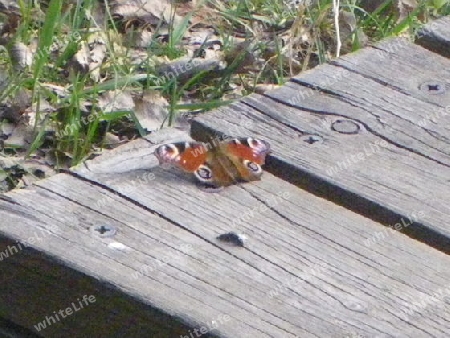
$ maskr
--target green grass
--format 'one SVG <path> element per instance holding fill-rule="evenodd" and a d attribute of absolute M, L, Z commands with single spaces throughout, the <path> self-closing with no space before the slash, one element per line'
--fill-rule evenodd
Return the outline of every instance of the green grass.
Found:
<path fill-rule="evenodd" d="M 206 111 L 230 102 L 229 94 L 248 95 L 260 84 L 282 84 L 293 75 L 327 61 L 335 55 L 336 42 L 332 0 L 319 0 L 315 6 L 286 6 L 282 0 L 234 0 L 226 1 L 212 0 L 200 4 L 181 20 L 175 21 L 177 9 L 172 9 L 171 20 L 177 24 L 169 25 L 167 40 L 161 40 L 157 34 L 164 29 L 161 24 L 152 26 L 153 38 L 143 51 L 148 55 L 139 65 L 131 62 L 132 49 L 128 43 L 141 28 L 132 29 L 137 22 L 125 22 L 113 15 L 110 8 L 104 8 L 107 3 L 90 0 L 67 3 L 61 0 L 50 0 L 45 8 L 40 8 L 36 1 L 20 0 L 20 21 L 0 56 L 0 63 L 9 76 L 9 83 L 0 93 L 1 102 L 13 102 L 19 91 L 25 90 L 31 94 L 31 100 L 36 113 L 34 121 L 34 140 L 23 155 L 30 155 L 42 148 L 51 148 L 58 166 L 74 165 L 86 159 L 94 148 L 102 147 L 106 133 L 113 130 L 120 132 L 122 126 L 133 125 L 137 136 L 146 134 L 134 112 L 121 110 L 105 113 L 99 105 L 99 95 L 109 91 L 133 90 L 137 95 L 148 89 L 159 91 L 170 104 L 163 126 L 172 125 L 179 115 L 191 111 Z M 409 16 L 399 21 L 393 0 L 387 0 L 371 14 L 365 11 L 356 0 L 341 1 L 341 9 L 354 15 L 356 27 L 347 41 L 342 41 L 347 53 L 363 46 L 363 33 L 371 43 L 387 37 L 408 34 L 413 35 L 421 24 L 437 16 L 450 14 L 449 1 L 437 0 L 423 1 Z M 163 58 L 171 60 L 188 55 L 183 40 L 190 27 L 190 21 L 205 8 L 210 8 L 211 21 L 222 42 L 221 50 L 227 63 L 224 68 L 216 71 L 214 77 L 207 71 L 197 73 L 189 79 L 168 78 L 158 73 L 156 64 Z M 106 59 L 96 68 L 87 71 L 74 66 L 73 57 L 82 48 L 91 45 L 94 40 L 102 40 L 106 50 Z M 14 51 L 17 46 L 29 46 L 37 44 L 32 63 L 24 65 Z M 96 22 L 92 14 L 103 8 L 105 22 Z M 39 111 L 45 102 L 55 108 L 51 113 Z M 48 84 L 62 86 L 64 94 L 50 90 Z M 0 19 L 5 23 L 12 18 L 4 14 Z M 236 36 L 247 42 L 237 46 Z"/>

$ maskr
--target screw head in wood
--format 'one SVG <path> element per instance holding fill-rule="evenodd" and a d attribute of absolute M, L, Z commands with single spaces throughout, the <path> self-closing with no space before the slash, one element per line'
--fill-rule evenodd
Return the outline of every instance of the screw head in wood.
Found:
<path fill-rule="evenodd" d="M 117 231 L 115 227 L 110 225 L 96 225 L 90 227 L 90 232 L 94 235 L 102 238 L 111 237 L 115 235 Z"/>
<path fill-rule="evenodd" d="M 357 123 L 351 120 L 347 119 L 338 119 L 332 123 L 331 129 L 334 131 L 344 134 L 358 134 L 361 129 L 360 125 Z"/>
<path fill-rule="evenodd" d="M 307 135 L 301 135 L 300 138 L 303 141 L 311 145 L 315 144 L 319 144 L 323 142 L 323 140 L 321 136 L 309 134 L 305 134 Z"/>
<path fill-rule="evenodd" d="M 444 83 L 436 81 L 427 81 L 423 83 L 422 83 L 419 88 L 420 90 L 427 93 L 428 94 L 435 95 L 442 94 L 446 91 L 446 87 Z"/>

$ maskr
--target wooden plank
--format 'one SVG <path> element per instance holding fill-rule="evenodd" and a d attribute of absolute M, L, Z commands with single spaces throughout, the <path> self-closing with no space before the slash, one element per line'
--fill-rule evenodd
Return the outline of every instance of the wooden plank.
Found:
<path fill-rule="evenodd" d="M 220 109 L 194 121 L 192 131 L 194 138 L 202 138 L 205 133 L 214 133 L 240 136 L 253 135 L 266 139 L 273 145 L 274 151 L 268 162 L 268 170 L 285 179 L 321 196 L 325 197 L 385 224 L 394 224 L 411 217 L 411 213 L 421 211 L 423 216 L 407 227 L 401 227 L 404 232 L 445 252 L 450 252 L 450 226 L 447 220 L 450 215 L 450 207 L 444 202 L 450 199 L 450 99 L 449 92 L 439 95 L 423 94 L 417 87 L 427 78 L 435 78 L 445 82 L 449 75 L 450 61 L 419 47 L 406 44 L 400 40 L 392 40 L 374 48 L 362 51 L 335 61 L 333 65 L 323 65 L 298 77 L 278 90 L 270 92 L 265 96 L 253 95 L 234 105 Z M 422 63 L 421 58 L 434 65 L 423 71 L 424 75 L 416 74 Z M 307 143 L 309 135 L 317 135 L 321 141 L 313 144 Z M 342 126 L 355 127 L 354 133 L 344 130 Z M 370 64 L 370 58 L 376 66 Z"/>
<path fill-rule="evenodd" d="M 433 21 L 422 28 L 418 31 L 417 36 L 416 42 L 422 46 L 434 52 L 450 58 L 450 16 L 447 16 L 434 21 Z"/>
<path fill-rule="evenodd" d="M 88 214 L 82 216 L 73 214 L 74 206 L 70 201 L 62 202 L 59 207 L 67 207 L 59 220 L 51 209 L 52 203 L 59 203 L 60 198 L 54 194 L 50 201 L 44 197 L 50 195 L 44 190 L 38 188 L 20 192 L 32 199 L 31 204 L 36 205 L 35 197 L 40 197 L 39 203 L 48 208 L 48 213 L 37 217 L 32 216 L 32 206 L 21 207 L 14 199 L 0 203 L 0 213 L 2 217 L 0 244 L 1 261 L 0 266 L 0 315 L 44 337 L 139 337 L 144 333 L 152 337 L 177 337 L 189 332 L 190 327 L 181 323 L 176 314 L 163 313 L 155 306 L 136 298 L 132 291 L 142 286 L 138 279 L 128 278 L 131 285 L 127 293 L 117 289 L 113 283 L 108 283 L 102 274 L 101 267 L 124 253 L 107 246 L 107 239 L 101 241 L 91 236 L 83 222 L 103 221 L 102 215 Z M 117 261 L 108 277 L 128 272 Z M 95 297 L 95 302 L 78 304 L 84 295 Z M 71 308 L 72 314 L 63 318 L 59 311 Z M 15 228 L 13 233 L 8 233 L 8 228 Z M 85 266 L 98 268 L 94 272 Z M 109 202 L 113 201 L 114 195 L 110 194 Z M 71 226 L 77 228 L 78 233 L 71 230 Z M 63 251 L 67 254 L 59 255 Z M 45 326 L 39 326 L 43 322 Z"/>
<path fill-rule="evenodd" d="M 0 336 L 3 338 L 39 338 L 39 337 L 28 330 L 16 325 L 13 323 L 2 318 L 0 318 Z"/>
<path fill-rule="evenodd" d="M 222 320 L 219 326 L 210 332 L 214 336 L 241 337 L 416 336 L 441 336 L 450 329 L 449 295 L 450 261 L 448 256 L 396 232 L 383 233 L 385 227 L 325 200 L 318 198 L 266 173 L 262 181 L 228 188 L 216 194 L 202 192 L 183 175 L 157 167 L 155 158 L 143 158 L 143 153 L 152 153 L 154 146 L 141 140 L 109 152 L 104 161 L 109 164 L 109 173 L 101 157 L 76 170 L 76 176 L 61 174 L 41 182 L 31 189 L 10 192 L 0 203 L 1 232 L 9 238 L 28 239 L 38 229 L 48 237 L 32 245 L 37 249 L 25 261 L 32 261 L 37 256 L 55 256 L 66 268 L 54 274 L 51 267 L 38 269 L 41 264 L 21 263 L 29 269 L 27 279 L 0 284 L 16 296 L 9 300 L 9 309 L 18 315 L 13 320 L 30 327 L 56 309 L 62 308 L 73 295 L 63 298 L 45 294 L 42 290 L 67 290 L 70 281 L 85 288 L 78 287 L 78 295 L 91 291 L 99 300 L 90 309 L 105 314 L 93 322 L 88 308 L 43 331 L 45 337 L 63 336 L 84 337 L 92 326 L 97 326 L 96 337 L 113 337 L 107 330 L 114 310 L 99 286 L 95 291 L 87 286 L 88 275 L 142 303 L 141 315 L 145 316 L 150 308 L 157 309 L 167 318 L 178 318 L 189 327 L 184 336 L 212 322 Z M 231 247 L 216 241 L 216 235 L 230 230 L 245 233 L 249 238 L 245 248 Z M 88 228 L 101 224 L 117 227 L 116 235 L 109 238 L 95 238 Z M 47 285 L 26 305 L 15 299 L 23 299 L 25 291 L 35 290 L 37 269 Z M 112 166 L 114 156 L 119 160 L 125 156 L 128 160 L 127 165 L 136 169 L 141 161 L 154 161 L 147 170 L 137 169 L 126 170 L 118 161 Z M 63 272 L 70 268 L 79 271 L 87 279 L 79 284 L 80 277 L 64 278 Z M 3 261 L 13 265 L 13 258 L 21 256 L 22 252 Z M 115 303 L 113 308 L 121 313 L 124 305 Z"/>
<path fill-rule="evenodd" d="M 405 39 L 396 38 L 383 41 L 372 48 L 366 48 L 354 55 L 346 55 L 331 62 L 331 64 L 341 67 L 349 72 L 342 71 L 340 80 L 346 85 L 351 85 L 352 77 L 347 77 L 354 73 L 385 86 L 393 92 L 391 96 L 397 91 L 410 97 L 411 104 L 406 105 L 405 110 L 415 103 L 414 98 L 419 100 L 415 114 L 411 114 L 410 119 L 422 118 L 420 120 L 416 120 L 413 127 L 425 129 L 431 124 L 436 124 L 432 131 L 438 131 L 442 129 L 447 134 L 450 129 L 446 125 L 450 120 L 450 94 L 444 90 L 441 94 L 438 90 L 428 90 L 432 84 L 441 85 L 443 90 L 447 86 L 450 91 L 450 60 L 416 45 L 410 43 Z M 319 70 L 319 75 L 314 79 L 320 83 L 311 82 L 319 88 L 332 91 L 334 95 L 340 95 L 342 86 L 339 81 L 329 84 L 322 82 L 325 78 L 322 74 L 330 69 L 324 68 Z M 403 103 L 403 97 L 399 96 L 400 103 Z M 337 71 L 331 71 L 331 75 L 335 75 Z M 432 104 L 424 106 L 422 102 Z M 305 79 L 309 83 L 310 77 Z M 304 80 L 299 78 L 300 83 Z"/>

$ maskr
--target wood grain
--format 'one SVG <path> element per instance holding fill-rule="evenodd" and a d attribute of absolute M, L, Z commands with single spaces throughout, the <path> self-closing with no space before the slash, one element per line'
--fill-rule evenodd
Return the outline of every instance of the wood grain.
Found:
<path fill-rule="evenodd" d="M 153 315 L 153 337 L 179 337 L 216 321 L 220 326 L 209 332 L 211 336 L 232 337 L 339 337 L 438 336 L 449 330 L 450 314 L 448 307 L 450 260 L 447 256 L 396 232 L 384 232 L 385 228 L 375 222 L 301 190 L 267 173 L 260 182 L 231 187 L 217 194 L 203 192 L 190 180 L 175 170 L 165 170 L 157 166 L 156 158 L 148 156 L 157 145 L 152 141 L 139 140 L 86 163 L 72 174 L 60 174 L 41 182 L 31 189 L 10 192 L 0 203 L 1 232 L 9 238 L 27 240 L 39 231 L 47 236 L 35 243 L 31 252 L 20 252 L 1 263 L 15 264 L 19 274 L 2 283 L 3 297 L 7 296 L 8 309 L 2 308 L 0 314 L 30 328 L 50 313 L 65 306 L 70 299 L 88 293 L 97 296 L 96 304 L 41 332 L 46 337 L 85 337 L 87 332 L 96 332 L 96 337 L 121 337 L 125 331 L 118 328 L 127 313 L 136 314 L 129 336 L 136 336 L 148 328 L 147 319 Z M 245 248 L 230 247 L 215 240 L 217 235 L 231 230 L 246 234 L 249 238 Z M 97 225 L 114 226 L 118 232 L 113 238 L 97 238 L 89 228 Z M 121 169 L 119 160 L 108 170 L 104 163 L 112 163 L 113 157 L 129 159 Z M 145 170 L 138 165 L 144 160 L 151 164 Z M 44 257 L 56 257 L 58 262 L 49 263 Z M 92 320 L 93 311 L 101 315 Z M 156 318 L 171 325 L 165 327 Z M 13 268 L 1 265 L 8 272 Z"/>
<path fill-rule="evenodd" d="M 255 95 L 193 121 L 192 135 L 200 140 L 210 134 L 262 137 L 271 143 L 274 152 L 267 160 L 267 169 L 276 174 L 264 173 L 262 181 L 232 186 L 216 194 L 199 190 L 190 175 L 159 167 L 152 151 L 162 143 L 189 139 L 184 133 L 171 130 L 160 131 L 147 138 L 131 142 L 66 172 L 42 181 L 28 189 L 12 191 L 0 197 L 0 316 L 36 333 L 36 324 L 85 295 L 94 295 L 96 302 L 39 332 L 41 337 L 196 337 L 371 337 L 446 337 L 450 331 L 450 257 L 449 198 L 450 192 L 450 141 L 449 115 L 429 115 L 450 106 L 449 91 L 436 95 L 419 90 L 424 82 L 435 81 L 447 85 L 450 61 L 423 48 L 396 38 L 301 75 L 279 90 L 264 95 Z M 218 241 L 216 237 L 231 230 L 249 237 L 242 249 Z M 112 237 L 102 237 L 94 229 L 99 227 L 114 228 L 116 232 Z"/>
<path fill-rule="evenodd" d="M 235 136 L 252 135 L 267 139 L 273 145 L 273 154 L 268 160 L 267 169 L 282 178 L 384 224 L 393 225 L 421 211 L 423 216 L 407 227 L 402 227 L 402 231 L 445 252 L 450 253 L 449 205 L 445 203 L 450 197 L 450 91 L 440 95 L 428 95 L 418 89 L 425 79 L 435 78 L 446 83 L 450 61 L 421 48 L 400 40 L 391 40 L 380 45 L 340 59 L 331 64 L 321 66 L 294 79 L 278 90 L 262 95 L 252 95 L 242 101 L 195 120 L 192 128 L 193 138 L 201 138 L 206 133 L 226 134 Z M 359 132 L 351 134 L 336 131 L 334 126 L 340 122 L 359 126 Z M 310 135 L 316 135 L 322 141 L 312 144 L 307 142 Z M 434 64 L 418 75 L 418 71 L 427 62 Z"/>
<path fill-rule="evenodd" d="M 418 31 L 416 42 L 426 48 L 434 52 L 450 58 L 450 17 L 447 16 L 431 22 Z"/>

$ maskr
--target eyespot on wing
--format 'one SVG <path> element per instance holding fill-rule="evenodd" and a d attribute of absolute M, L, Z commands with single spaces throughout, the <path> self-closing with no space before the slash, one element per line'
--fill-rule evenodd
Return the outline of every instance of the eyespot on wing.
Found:
<path fill-rule="evenodd" d="M 261 165 L 265 163 L 265 158 L 270 151 L 270 145 L 267 141 L 252 138 L 248 138 L 234 139 L 230 141 L 227 145 L 227 151 L 231 154 L 237 157 L 254 162 Z"/>
<path fill-rule="evenodd" d="M 160 164 L 168 163 L 177 165 L 179 167 L 188 172 L 195 172 L 206 160 L 207 154 L 207 150 L 204 144 L 196 142 L 176 142 L 178 143 L 166 144 L 162 145 L 155 150 L 155 155 L 158 159 Z"/>

